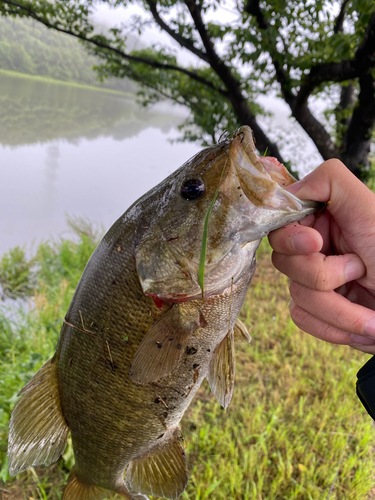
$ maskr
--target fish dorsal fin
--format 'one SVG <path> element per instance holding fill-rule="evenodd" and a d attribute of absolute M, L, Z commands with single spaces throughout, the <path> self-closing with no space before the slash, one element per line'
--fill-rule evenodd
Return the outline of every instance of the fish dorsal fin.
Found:
<path fill-rule="evenodd" d="M 49 465 L 56 461 L 62 454 L 66 446 L 69 430 L 66 422 L 62 414 L 56 374 L 56 366 L 53 360 L 49 360 L 35 375 L 19 394 L 23 396 L 17 403 L 11 414 L 8 451 L 9 459 L 9 471 L 12 476 L 30 467 L 38 465 Z"/>
<path fill-rule="evenodd" d="M 178 498 L 185 489 L 188 479 L 188 473 L 184 449 L 182 445 L 183 439 L 180 429 L 178 428 L 164 436 L 160 441 L 160 445 L 142 457 L 131 462 L 126 473 L 126 482 L 130 490 L 134 490 L 147 495 L 152 495 L 174 499 Z"/>
<path fill-rule="evenodd" d="M 157 322 L 153 325 L 144 338 L 135 354 L 130 370 L 130 377 L 133 382 L 142 384 L 154 382 L 169 374 L 177 364 L 185 351 L 188 341 L 191 335 L 196 328 L 201 325 L 199 311 L 196 307 L 184 304 L 174 304 L 168 311 L 161 316 Z"/>
<path fill-rule="evenodd" d="M 237 343 L 237 341 L 245 343 L 250 343 L 252 339 L 246 327 L 241 320 L 237 318 L 237 319 L 234 326 L 234 339 Z"/>
<path fill-rule="evenodd" d="M 232 329 L 216 348 L 215 352 L 210 364 L 207 379 L 211 389 L 221 405 L 226 409 L 230 403 L 233 393 L 235 373 L 234 333 Z"/>

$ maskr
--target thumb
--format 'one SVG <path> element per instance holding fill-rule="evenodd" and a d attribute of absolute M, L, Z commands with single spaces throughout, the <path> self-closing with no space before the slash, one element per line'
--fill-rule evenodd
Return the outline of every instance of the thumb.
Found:
<path fill-rule="evenodd" d="M 327 209 L 331 214 L 339 225 L 343 227 L 356 223 L 360 220 L 365 224 L 366 213 L 373 219 L 373 215 L 375 212 L 375 195 L 356 177 L 348 169 L 340 160 L 334 159 L 326 161 L 300 181 L 288 186 L 287 190 L 301 199 L 306 199 L 328 203 Z"/>

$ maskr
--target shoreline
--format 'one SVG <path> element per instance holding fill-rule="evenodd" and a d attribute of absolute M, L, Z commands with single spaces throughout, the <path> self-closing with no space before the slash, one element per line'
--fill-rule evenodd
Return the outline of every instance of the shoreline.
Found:
<path fill-rule="evenodd" d="M 12 70 L 8 70 L 0 69 L 0 76 L 2 75 L 24 79 L 30 79 L 35 81 L 39 81 L 53 84 L 60 85 L 75 87 L 87 90 L 102 92 L 113 94 L 120 96 L 134 98 L 135 94 L 128 92 L 98 87 L 88 84 L 81 83 L 72 81 L 67 81 L 55 79 L 38 75 L 31 75 L 26 73 L 18 72 Z"/>

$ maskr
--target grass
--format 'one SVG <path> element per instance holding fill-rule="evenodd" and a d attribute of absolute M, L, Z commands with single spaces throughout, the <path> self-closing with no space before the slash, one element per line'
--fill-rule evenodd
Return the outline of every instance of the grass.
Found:
<path fill-rule="evenodd" d="M 2 73 L 6 76 L 9 76 L 36 81 L 45 82 L 52 84 L 79 88 L 92 91 L 99 92 L 103 92 L 122 96 L 134 98 L 134 94 L 128 92 L 100 87 L 92 85 L 70 81 L 59 80 L 45 76 L 31 75 L 26 73 L 16 72 L 16 71 L 0 69 L 0 77 Z"/>
<path fill-rule="evenodd" d="M 317 340 L 298 330 L 289 319 L 287 280 L 271 267 L 268 243 L 263 241 L 259 254 L 257 270 L 240 317 L 248 327 L 253 339 L 250 345 L 238 345 L 236 349 L 237 370 L 234 397 L 228 409 L 224 411 L 204 383 L 182 422 L 186 442 L 190 479 L 182 500 L 292 500 L 296 499 L 359 500 L 375 498 L 373 488 L 375 473 L 374 449 L 375 434 L 372 422 L 361 406 L 355 395 L 356 372 L 368 356 L 345 347 L 333 346 Z M 5 260 L 8 279 L 13 279 L 16 290 L 22 290 L 22 280 L 12 266 L 12 258 L 26 280 L 25 285 L 34 285 L 30 296 L 30 286 L 24 286 L 33 307 L 0 313 L 0 498 L 6 500 L 60 500 L 68 472 L 73 462 L 71 446 L 60 461 L 49 468 L 40 467 L 27 471 L 12 479 L 8 477 L 6 461 L 6 441 L 9 416 L 19 390 L 33 374 L 54 352 L 62 320 L 84 265 L 95 244 L 95 235 L 83 231 L 75 243 L 65 240 L 41 245 L 33 259 L 20 258 L 20 252 L 10 252 Z M 0 281 L 4 274 L 4 265 L 0 265 Z M 7 282 L 7 290 L 12 290 L 11 283 Z"/>

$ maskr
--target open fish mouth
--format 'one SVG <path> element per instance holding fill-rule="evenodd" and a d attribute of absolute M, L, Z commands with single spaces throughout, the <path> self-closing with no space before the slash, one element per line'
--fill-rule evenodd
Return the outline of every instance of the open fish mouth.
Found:
<path fill-rule="evenodd" d="M 308 208 L 316 209 L 317 205 L 316 202 L 303 201 L 287 191 L 284 188 L 297 181 L 279 161 L 275 158 L 269 157 L 257 157 L 255 150 L 255 146 L 250 129 L 247 127 L 241 127 L 230 144 L 229 153 L 236 170 L 237 177 L 240 183 L 241 188 L 248 199 L 255 207 L 261 207 L 265 209 L 276 209 L 280 211 L 289 211 L 302 212 Z"/>

